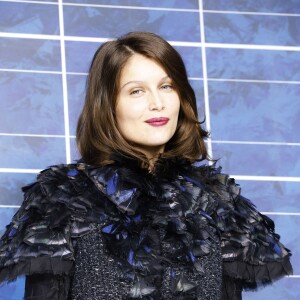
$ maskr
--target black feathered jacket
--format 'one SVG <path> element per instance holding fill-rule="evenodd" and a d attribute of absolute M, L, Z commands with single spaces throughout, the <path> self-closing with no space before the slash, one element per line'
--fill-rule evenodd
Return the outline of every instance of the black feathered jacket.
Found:
<path fill-rule="evenodd" d="M 114 164 L 100 168 L 92 167 L 82 163 L 53 166 L 41 172 L 36 182 L 23 188 L 25 195 L 24 201 L 0 241 L 0 282 L 11 281 L 24 273 L 27 277 L 25 299 L 62 300 L 70 299 L 70 291 L 76 263 L 74 252 L 74 242 L 91 232 L 91 224 L 103 224 L 101 231 L 109 253 L 119 264 L 132 287 L 127 298 L 155 299 L 159 289 L 158 280 L 167 262 L 161 257 L 155 236 L 157 230 L 161 228 L 167 233 L 170 253 L 167 263 L 171 265 L 179 262 L 195 273 L 205 272 L 205 268 L 201 265 L 201 257 L 209 256 L 214 243 L 219 243 L 222 250 L 222 299 L 241 299 L 241 290 L 246 289 L 255 289 L 285 275 L 292 274 L 292 268 L 289 261 L 290 253 L 279 241 L 279 237 L 274 231 L 274 224 L 269 218 L 259 213 L 251 202 L 240 195 L 240 188 L 229 177 L 213 167 L 192 165 L 184 160 L 160 160 L 155 175 L 150 174 L 145 170 L 140 169 L 134 161 L 117 157 Z M 183 279 L 177 274 L 174 279 L 172 299 L 202 299 L 197 286 L 200 282 L 193 282 L 188 278 Z M 144 287 L 136 281 L 145 283 Z M 211 230 L 207 231 L 207 225 Z"/>

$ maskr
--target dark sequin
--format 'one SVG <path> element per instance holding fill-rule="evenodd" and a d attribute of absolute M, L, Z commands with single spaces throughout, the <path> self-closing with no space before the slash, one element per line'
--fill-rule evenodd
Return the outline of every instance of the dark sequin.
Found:
<path fill-rule="evenodd" d="M 75 272 L 72 283 L 70 300 L 85 300 L 130 299 L 128 294 L 132 286 L 130 282 L 123 279 L 123 275 L 117 264 L 116 260 L 106 253 L 106 249 L 101 234 L 101 229 L 102 225 L 97 224 L 90 233 L 78 239 L 75 249 Z M 173 262 L 165 266 L 162 275 L 162 280 L 160 289 L 154 297 L 148 299 L 160 299 L 164 300 L 181 299 L 190 299 L 213 300 L 221 299 L 222 271 L 222 261 L 220 243 L 214 242 L 209 255 L 196 259 L 204 272 L 195 272 L 189 267 L 183 263 L 177 262 Z M 191 292 L 189 297 L 188 295 L 182 296 L 181 293 L 174 290 L 176 284 L 180 278 L 186 279 L 186 282 L 193 282 L 198 284 Z M 162 240 L 165 233 L 163 229 L 159 229 L 159 234 L 161 241 L 161 255 L 166 258 L 170 259 L 170 244 Z"/>
<path fill-rule="evenodd" d="M 198 283 L 195 290 L 195 296 L 188 299 L 211 300 L 221 299 L 222 271 L 222 260 L 221 247 L 216 236 L 215 237 L 215 243 L 212 244 L 211 251 L 208 256 L 202 256 L 196 260 L 202 266 L 203 272 L 196 272 L 189 268 L 183 264 L 176 263 L 171 266 L 166 267 L 164 271 L 163 282 L 161 290 L 162 299 L 166 300 L 181 299 L 179 294 L 175 295 L 172 292 L 172 282 L 175 278 L 183 275 L 190 282 Z M 165 258 L 169 256 L 169 245 L 163 241 L 162 246 L 162 254 Z M 160 230 L 160 236 L 164 235 L 164 230 Z M 210 231 L 209 227 L 205 228 Z"/>
<path fill-rule="evenodd" d="M 105 249 L 101 235 L 100 230 L 101 225 L 97 224 L 92 232 L 78 239 L 75 249 L 75 272 L 70 293 L 71 293 L 71 300 L 97 300 L 116 299 L 114 300 L 122 299 L 123 295 L 127 294 L 129 290 L 129 283 L 128 283 L 121 279 L 122 275 L 120 270 L 117 265 L 116 261 L 111 257 L 105 253 Z"/>

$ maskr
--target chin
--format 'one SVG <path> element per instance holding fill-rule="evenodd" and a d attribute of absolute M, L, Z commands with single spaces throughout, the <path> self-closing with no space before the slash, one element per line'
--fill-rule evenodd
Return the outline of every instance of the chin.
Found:
<path fill-rule="evenodd" d="M 157 139 L 152 142 L 148 140 L 147 142 L 143 143 L 140 144 L 147 146 L 148 147 L 157 147 L 164 146 L 170 139 L 170 138 L 168 139 L 161 139 L 159 140 Z"/>

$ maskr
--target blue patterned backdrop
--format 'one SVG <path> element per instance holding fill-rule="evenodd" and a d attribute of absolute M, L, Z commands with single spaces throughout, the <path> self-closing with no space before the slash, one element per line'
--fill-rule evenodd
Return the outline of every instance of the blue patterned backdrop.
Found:
<path fill-rule="evenodd" d="M 150 31 L 162 35 L 182 54 L 188 70 L 190 81 L 196 92 L 200 117 L 206 115 L 206 126 L 212 133 L 207 145 L 214 158 L 219 158 L 224 171 L 235 177 L 242 187 L 243 194 L 254 202 L 258 208 L 276 221 L 277 231 L 282 235 L 282 240 L 293 252 L 294 275 L 256 293 L 244 293 L 244 299 L 300 299 L 300 196 L 300 138 L 299 133 L 300 107 L 299 103 L 300 83 L 300 0 L 143 0 L 72 0 L 6 1 L 0 0 L 0 167 L 0 234 L 16 211 L 22 201 L 21 187 L 34 180 L 38 171 L 52 164 L 70 162 L 78 158 L 75 143 L 76 121 L 83 102 L 86 75 L 92 55 L 101 43 L 127 32 L 137 30 Z M 0 288 L 0 300 L 21 300 L 24 288 L 24 278 Z"/>

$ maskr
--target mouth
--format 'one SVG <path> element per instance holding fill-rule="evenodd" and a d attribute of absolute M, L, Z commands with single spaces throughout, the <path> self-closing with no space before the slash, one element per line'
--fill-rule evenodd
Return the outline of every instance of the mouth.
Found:
<path fill-rule="evenodd" d="M 161 117 L 159 118 L 154 118 L 146 120 L 145 122 L 152 126 L 156 127 L 161 126 L 162 126 L 168 123 L 169 119 L 170 118 Z"/>

